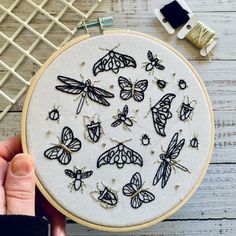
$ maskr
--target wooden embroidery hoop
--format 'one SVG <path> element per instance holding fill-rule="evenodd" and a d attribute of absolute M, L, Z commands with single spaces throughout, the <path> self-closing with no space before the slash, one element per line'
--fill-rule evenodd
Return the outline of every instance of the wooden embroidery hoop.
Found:
<path fill-rule="evenodd" d="M 36 175 L 36 182 L 37 186 L 41 192 L 50 203 L 63 214 L 74 221 L 81 224 L 95 229 L 112 232 L 125 232 L 129 231 L 142 229 L 153 225 L 164 220 L 173 214 L 185 204 L 190 198 L 202 182 L 208 168 L 211 158 L 213 150 L 214 144 L 214 118 L 211 103 L 206 89 L 204 84 L 199 75 L 194 68 L 183 55 L 166 43 L 156 38 L 146 34 L 138 32 L 133 31 L 120 30 L 103 31 L 104 35 L 128 34 L 140 36 L 157 42 L 161 44 L 166 47 L 178 56 L 191 70 L 196 77 L 200 84 L 207 100 L 210 115 L 211 123 L 211 138 L 209 151 L 206 163 L 199 178 L 195 185 L 182 201 L 169 211 L 162 215 L 162 216 L 148 222 L 142 224 L 124 227 L 115 227 L 100 225 L 79 218 L 71 213 L 65 209 L 57 202 L 53 198 L 46 190 Z M 72 40 L 66 44 L 60 49 L 53 54 L 44 64 L 34 77 L 25 99 L 22 115 L 21 131 L 21 135 L 23 150 L 25 153 L 29 153 L 27 143 L 26 130 L 27 114 L 30 101 L 34 90 L 37 83 L 41 77 L 46 68 L 63 52 L 72 46 L 78 43 L 86 40 L 90 38 L 90 34 L 86 34 Z"/>

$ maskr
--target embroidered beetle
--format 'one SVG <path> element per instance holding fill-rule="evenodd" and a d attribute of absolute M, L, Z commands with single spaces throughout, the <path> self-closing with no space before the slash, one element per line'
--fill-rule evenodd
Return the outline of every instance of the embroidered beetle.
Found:
<path fill-rule="evenodd" d="M 178 86 L 180 90 L 183 90 L 187 88 L 188 87 L 186 81 L 182 79 L 181 78 L 178 82 Z"/>
<path fill-rule="evenodd" d="M 59 121 L 60 117 L 60 113 L 58 109 L 59 107 L 56 108 L 54 105 L 54 107 L 50 112 L 49 110 L 47 119 L 49 119 L 53 121 Z"/>
<path fill-rule="evenodd" d="M 186 97 L 183 99 L 187 101 L 183 101 L 180 107 L 179 112 L 179 117 L 181 121 L 185 121 L 191 119 L 192 119 L 193 113 L 193 112 L 195 108 L 196 102 L 197 104 L 196 100 L 191 100 L 193 101 L 189 102 L 189 98 L 187 97 L 186 99 Z"/>
<path fill-rule="evenodd" d="M 97 184 L 97 190 L 90 193 L 91 197 L 96 201 L 100 202 L 100 205 L 104 208 L 112 208 L 116 207 L 116 206 L 118 202 L 118 198 L 117 191 L 114 190 L 106 186 L 102 183 L 101 182 L 102 186 L 103 189 L 99 188 L 98 183 Z"/>
<path fill-rule="evenodd" d="M 156 82 L 158 87 L 162 90 L 166 87 L 167 83 L 166 81 L 159 79 L 158 78 Z"/>
<path fill-rule="evenodd" d="M 98 142 L 102 134 L 104 134 L 103 130 L 102 129 L 101 122 L 98 117 L 96 122 L 94 121 L 95 119 L 96 114 L 95 114 L 92 119 L 91 121 L 90 117 L 84 116 L 84 123 L 87 129 L 88 137 L 87 137 L 86 133 L 84 134 L 85 138 L 86 139 L 87 139 L 93 142 Z M 85 119 L 88 118 L 90 123 L 86 123 Z"/>
<path fill-rule="evenodd" d="M 147 134 L 143 134 L 141 137 L 141 142 L 143 146 L 148 146 L 150 143 L 150 138 Z"/>
<path fill-rule="evenodd" d="M 198 149 L 199 143 L 198 138 L 197 140 L 197 136 L 194 136 L 190 141 L 189 147 L 190 145 L 190 147 Z"/>

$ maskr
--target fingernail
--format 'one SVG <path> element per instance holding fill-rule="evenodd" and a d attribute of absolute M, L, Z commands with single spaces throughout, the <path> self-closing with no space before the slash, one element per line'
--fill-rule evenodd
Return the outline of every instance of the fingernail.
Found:
<path fill-rule="evenodd" d="M 29 157 L 22 155 L 18 155 L 14 157 L 11 166 L 11 168 L 13 175 L 18 176 L 26 176 L 32 173 L 33 169 L 32 161 L 31 161 Z"/>

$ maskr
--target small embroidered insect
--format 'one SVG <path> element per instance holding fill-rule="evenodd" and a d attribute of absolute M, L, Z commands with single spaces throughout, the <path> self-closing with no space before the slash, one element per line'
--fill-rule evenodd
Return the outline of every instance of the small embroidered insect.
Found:
<path fill-rule="evenodd" d="M 82 193 L 83 191 L 83 187 L 86 187 L 85 182 L 84 184 L 83 179 L 85 179 L 89 177 L 93 174 L 93 171 L 85 171 L 85 168 L 79 169 L 75 167 L 74 166 L 74 170 L 67 169 L 65 170 L 65 174 L 71 178 L 74 179 L 69 185 L 68 187 L 70 188 L 70 192 L 72 192 L 73 188 L 76 191 L 81 190 Z"/>
<path fill-rule="evenodd" d="M 95 114 L 91 121 L 90 117 L 84 116 L 84 123 L 87 130 L 88 135 L 87 136 L 85 132 L 84 138 L 88 140 L 96 143 L 96 142 L 100 141 L 99 140 L 103 133 L 104 134 L 101 124 L 101 122 L 98 116 L 96 123 L 95 120 Z M 89 123 L 86 122 L 86 118 L 90 119 L 89 120 Z"/>
<path fill-rule="evenodd" d="M 118 201 L 118 197 L 117 192 L 119 191 L 116 191 L 106 186 L 102 183 L 102 188 L 99 188 L 98 183 L 97 184 L 97 190 L 90 193 L 90 195 L 95 201 L 99 202 L 102 207 L 106 209 L 113 208 L 117 206 Z"/>
<path fill-rule="evenodd" d="M 184 90 L 188 87 L 186 81 L 182 79 L 181 78 L 178 82 L 178 86 L 180 90 Z"/>
<path fill-rule="evenodd" d="M 156 82 L 158 87 L 158 88 L 163 91 L 164 88 L 166 87 L 167 83 L 166 81 L 159 79 L 158 78 Z"/>
<path fill-rule="evenodd" d="M 195 105 L 197 104 L 196 100 L 192 100 L 190 103 L 188 96 L 187 99 L 185 96 L 184 100 L 181 105 L 178 111 L 180 120 L 182 121 L 186 121 L 187 120 L 192 119 L 194 108 L 195 110 Z"/>
<path fill-rule="evenodd" d="M 190 141 L 189 147 L 190 145 L 190 147 L 198 149 L 199 145 L 199 140 L 198 142 L 197 136 L 194 136 Z"/>
<path fill-rule="evenodd" d="M 158 59 L 156 55 L 152 55 L 154 54 L 149 50 L 147 53 L 147 55 L 149 62 L 144 62 L 143 65 L 143 69 L 145 66 L 145 70 L 150 73 L 147 74 L 152 75 L 154 74 L 154 70 L 156 69 L 160 70 L 164 70 L 165 68 L 166 67 L 160 64 L 162 61 Z"/>
<path fill-rule="evenodd" d="M 58 121 L 59 122 L 60 117 L 60 113 L 58 109 L 60 107 L 55 107 L 54 105 L 54 107 L 50 112 L 49 110 L 47 119 L 49 119 L 53 121 Z"/>
<path fill-rule="evenodd" d="M 116 127 L 123 123 L 123 127 L 126 131 L 128 129 L 130 131 L 129 127 L 133 126 L 133 122 L 135 122 L 133 118 L 134 117 L 128 117 L 128 115 L 129 109 L 127 105 L 126 104 L 123 108 L 122 112 L 118 111 L 118 114 L 115 116 L 112 117 L 116 120 L 111 124 L 112 127 Z"/>
<path fill-rule="evenodd" d="M 141 137 L 141 142 L 143 146 L 147 146 L 150 145 L 150 138 L 147 134 L 143 134 Z"/>

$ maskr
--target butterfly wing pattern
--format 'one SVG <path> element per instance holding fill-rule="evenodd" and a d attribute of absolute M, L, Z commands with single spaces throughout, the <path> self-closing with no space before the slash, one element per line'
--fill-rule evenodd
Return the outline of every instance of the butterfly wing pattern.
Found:
<path fill-rule="evenodd" d="M 141 80 L 137 82 L 133 85 L 128 79 L 122 76 L 121 75 L 118 79 L 118 83 L 121 89 L 120 93 L 120 97 L 124 100 L 127 100 L 133 97 L 135 101 L 139 102 L 143 101 L 144 97 L 144 93 L 148 86 L 148 80 Z"/>
<path fill-rule="evenodd" d="M 169 93 L 165 95 L 152 107 L 151 108 L 153 121 L 156 132 L 160 135 L 164 137 L 166 136 L 165 129 L 167 122 L 167 120 L 171 118 L 172 117 L 172 113 L 170 111 L 172 101 L 176 96 L 175 94 Z"/>
<path fill-rule="evenodd" d="M 49 159 L 54 160 L 52 159 L 57 159 L 61 164 L 66 165 L 70 163 L 71 159 L 71 153 L 79 151 L 81 148 L 81 142 L 78 138 L 74 138 L 74 136 L 72 131 L 68 126 L 64 127 L 61 135 L 61 139 L 58 145 L 56 145 L 48 149 L 44 152 L 44 156 Z"/>
<path fill-rule="evenodd" d="M 104 165 L 110 164 L 111 165 L 116 164 L 116 165 L 119 169 L 123 168 L 125 164 L 136 164 L 140 166 L 143 166 L 143 160 L 141 155 L 133 150 L 129 148 L 122 143 L 119 143 L 119 144 L 103 153 L 98 159 L 97 162 L 97 166 L 98 168 Z"/>
<path fill-rule="evenodd" d="M 113 51 L 115 50 L 110 50 L 107 54 L 96 62 L 93 67 L 93 73 L 95 77 L 98 73 L 111 70 L 113 73 L 117 74 L 121 68 L 130 67 L 136 68 L 137 66 L 136 62 L 134 58 L 128 55 L 123 54 Z"/>
<path fill-rule="evenodd" d="M 142 179 L 140 173 L 136 172 L 132 177 L 130 181 L 130 183 L 128 183 L 123 187 L 122 191 L 125 196 L 131 197 L 131 201 L 130 203 L 132 208 L 136 209 L 140 207 L 143 203 L 148 203 L 153 201 L 154 199 L 155 201 L 155 196 L 150 192 L 146 190 L 142 189 L 143 183 L 142 184 Z"/>

